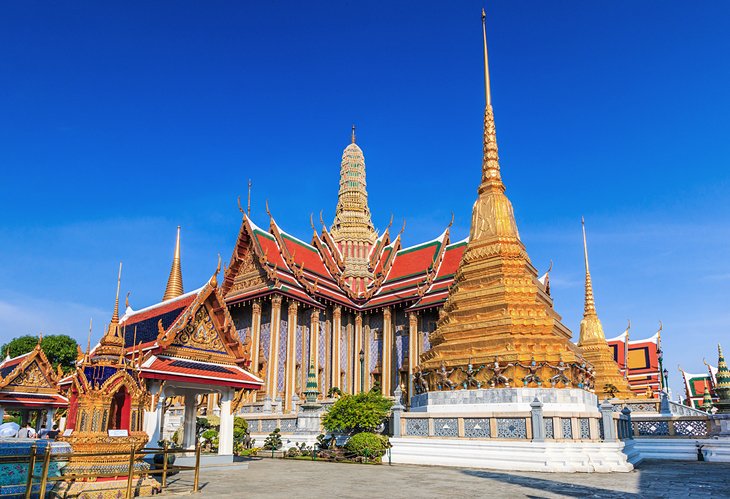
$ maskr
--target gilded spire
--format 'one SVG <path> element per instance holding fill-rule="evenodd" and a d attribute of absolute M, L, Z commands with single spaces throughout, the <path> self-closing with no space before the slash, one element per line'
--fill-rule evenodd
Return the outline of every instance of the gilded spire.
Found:
<path fill-rule="evenodd" d="M 177 236 L 175 250 L 172 265 L 163 299 L 165 301 L 181 296 L 184 293 L 181 267 L 180 250 L 180 225 L 177 228 Z"/>
<path fill-rule="evenodd" d="M 118 278 L 116 293 L 115 302 L 112 318 L 111 320 L 112 324 L 119 324 L 119 298 L 121 278 L 122 268 L 122 261 L 119 265 Z"/>
<path fill-rule="evenodd" d="M 341 166 L 340 185 L 335 218 L 330 230 L 332 240 L 336 243 L 341 254 L 345 265 L 343 276 L 351 287 L 360 289 L 361 279 L 367 280 L 372 278 L 372 273 L 368 267 L 370 250 L 375 243 L 377 236 L 371 220 L 371 215 L 368 204 L 368 196 L 366 186 L 366 171 L 363 151 L 355 142 L 355 128 L 353 124 L 352 133 L 352 142 L 343 151 Z"/>
<path fill-rule="evenodd" d="M 488 189 L 499 189 L 505 191 L 501 179 L 498 150 L 496 135 L 496 129 L 491 100 L 491 91 L 489 70 L 487 40 L 486 31 L 486 15 L 484 9 L 482 10 L 483 45 L 484 67 L 485 103 L 483 145 L 482 182 L 479 189 L 480 193 Z"/>
<path fill-rule="evenodd" d="M 489 72 L 488 57 L 488 53 L 486 33 L 486 13 L 483 7 L 482 12 L 483 43 L 484 63 L 484 78 L 485 88 L 486 106 L 491 106 L 491 93 Z"/>
<path fill-rule="evenodd" d="M 591 316 L 596 316 L 597 314 L 596 310 L 589 265 L 588 253 L 584 217 L 581 218 L 583 239 L 584 258 L 585 268 L 585 290 L 584 313 L 584 318 Z"/>
<path fill-rule="evenodd" d="M 473 208 L 470 241 L 484 240 L 485 243 L 491 241 L 493 237 L 508 238 L 513 242 L 519 243 L 519 234 L 514 217 L 513 208 L 509 200 L 504 193 L 505 187 L 501 179 L 494 113 L 492 108 L 486 32 L 486 15 L 482 9 L 482 17 L 484 60 L 485 105 L 483 131 L 483 150 L 481 182 L 478 191 L 479 196 Z M 515 251 L 525 251 L 521 248 Z"/>

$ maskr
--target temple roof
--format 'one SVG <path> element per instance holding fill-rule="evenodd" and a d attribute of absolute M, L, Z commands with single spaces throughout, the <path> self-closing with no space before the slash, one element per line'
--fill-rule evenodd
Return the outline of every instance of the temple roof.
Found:
<path fill-rule="evenodd" d="M 124 345 L 126 356 L 143 379 L 176 380 L 242 388 L 258 389 L 264 382 L 245 369 L 249 361 L 248 344 L 240 344 L 232 319 L 218 288 L 216 274 L 203 286 L 195 290 L 136 311 L 128 307 L 118 324 L 124 335 Z M 84 375 L 97 378 L 100 383 L 112 373 L 96 368 Z M 63 379 L 62 384 L 68 384 L 71 379 Z"/>
<path fill-rule="evenodd" d="M 0 403 L 6 406 L 27 407 L 65 407 L 69 401 L 58 392 L 58 383 L 59 373 L 55 372 L 40 346 L 40 340 L 31 352 L 12 358 L 7 358 L 0 363 Z"/>
<path fill-rule="evenodd" d="M 450 245 L 450 226 L 434 240 L 402 249 L 400 234 L 391 242 L 388 229 L 376 240 L 367 257 L 373 276 L 370 282 L 362 281 L 359 287 L 353 287 L 346 277 L 341 253 L 326 228 L 320 233 L 314 232 L 310 244 L 282 230 L 272 216 L 268 232 L 258 226 L 244 213 L 240 231 L 229 265 L 225 273 L 221 290 L 229 304 L 278 293 L 318 307 L 328 303 L 335 303 L 357 310 L 369 310 L 397 304 L 423 309 L 439 305 L 445 298 L 445 294 L 452 281 L 465 247 L 466 239 Z"/>

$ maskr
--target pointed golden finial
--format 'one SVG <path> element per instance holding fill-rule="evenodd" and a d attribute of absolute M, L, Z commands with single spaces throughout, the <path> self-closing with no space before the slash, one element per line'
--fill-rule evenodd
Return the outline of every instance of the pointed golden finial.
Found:
<path fill-rule="evenodd" d="M 129 298 L 131 294 L 131 291 L 128 291 L 125 297 L 125 310 L 129 308 L 130 308 Z"/>
<path fill-rule="evenodd" d="M 184 293 L 181 265 L 180 238 L 180 233 L 181 227 L 177 226 L 177 235 L 174 256 L 166 288 L 163 297 L 163 302 L 180 296 Z"/>
<path fill-rule="evenodd" d="M 482 17 L 483 39 L 484 70 L 484 77 L 485 91 L 486 105 L 491 107 L 491 93 L 489 72 L 488 57 L 487 41 L 486 32 L 486 14 L 484 8 L 482 8 Z"/>
<path fill-rule="evenodd" d="M 355 144 L 356 142 L 356 137 L 355 130 L 356 128 L 354 124 L 352 126 L 352 133 L 351 140 L 352 144 Z"/>
<path fill-rule="evenodd" d="M 484 66 L 485 108 L 483 138 L 483 149 L 482 182 L 479 189 L 479 193 L 495 188 L 504 192 L 504 186 L 501 180 L 498 151 L 496 136 L 496 129 L 491 101 L 491 91 L 488 58 L 487 40 L 486 33 L 486 15 L 484 9 L 482 9 L 483 46 Z"/>
<path fill-rule="evenodd" d="M 119 320 L 119 296 L 121 279 L 122 269 L 122 262 L 120 262 L 119 266 L 117 288 L 114 308 L 113 315 L 111 320 L 112 324 L 118 324 Z"/>
<path fill-rule="evenodd" d="M 248 181 L 248 193 L 247 212 L 247 216 L 249 216 L 250 218 L 251 204 L 251 192 L 252 182 L 250 178 Z"/>
<path fill-rule="evenodd" d="M 90 353 L 90 345 L 92 332 L 93 326 L 93 318 L 94 317 L 90 318 L 90 323 L 88 336 L 87 343 L 86 356 L 88 359 L 88 357 Z"/>
<path fill-rule="evenodd" d="M 584 313 L 584 317 L 591 315 L 596 315 L 595 302 L 593 292 L 592 283 L 589 266 L 587 243 L 584 218 L 581 216 L 584 252 L 585 274 L 585 292 Z"/>

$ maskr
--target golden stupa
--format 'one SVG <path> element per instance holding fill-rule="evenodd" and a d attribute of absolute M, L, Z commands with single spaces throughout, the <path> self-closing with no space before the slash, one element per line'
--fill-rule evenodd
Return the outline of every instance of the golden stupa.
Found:
<path fill-rule="evenodd" d="M 531 262 L 519 235 L 511 204 L 505 193 L 505 187 L 501 178 L 494 117 L 491 101 L 485 22 L 485 15 L 482 11 L 486 103 L 484 119 L 482 177 L 473 211 L 469 241 L 436 329 L 431 336 L 431 349 L 422 355 L 420 366 L 421 371 L 436 371 L 437 375 L 445 370 L 473 364 L 494 365 L 495 361 L 512 368 L 507 372 L 515 386 L 590 387 L 591 370 L 582 357 L 580 351 L 571 341 L 571 331 L 561 323 L 561 318 L 553 308 L 552 299 L 538 280 L 537 271 Z"/>
<path fill-rule="evenodd" d="M 620 373 L 619 366 L 615 361 L 612 349 L 607 344 L 603 329 L 596 310 L 589 264 L 584 219 L 582 221 L 585 268 L 585 292 L 584 315 L 580 325 L 580 333 L 578 345 L 583 353 L 584 357 L 594 368 L 594 374 L 595 386 L 597 393 L 620 398 L 634 398 L 627 381 Z"/>

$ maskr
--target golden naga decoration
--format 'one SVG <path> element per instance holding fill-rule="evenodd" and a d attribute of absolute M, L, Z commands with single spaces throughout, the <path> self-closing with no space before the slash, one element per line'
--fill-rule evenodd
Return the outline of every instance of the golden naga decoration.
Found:
<path fill-rule="evenodd" d="M 177 235 L 174 256 L 171 269 L 163 299 L 165 301 L 181 296 L 184 292 L 181 267 L 180 248 L 180 225 L 177 228 Z"/>
<path fill-rule="evenodd" d="M 571 343 L 571 333 L 554 309 L 552 300 L 541 283 L 520 239 L 511 204 L 505 193 L 505 187 L 501 178 L 494 115 L 491 102 L 485 18 L 482 12 L 486 104 L 484 118 L 482 176 L 473 212 L 469 241 L 435 331 L 430 335 L 431 349 L 422 355 L 420 361 L 421 377 L 430 379 L 431 389 L 441 385 L 450 386 L 444 379 L 457 384 L 460 377 L 466 379 L 465 369 L 469 364 L 485 366 L 481 375 L 468 383 L 471 387 L 476 383 L 503 376 L 512 379 L 513 386 L 591 387 L 592 370 L 577 347 Z M 492 370 L 490 377 L 486 365 L 501 371 Z M 506 372 L 502 367 L 511 364 Z"/>
<path fill-rule="evenodd" d="M 615 361 L 612 349 L 607 344 L 603 329 L 596 310 L 589 264 L 585 226 L 585 220 L 581 219 L 582 226 L 585 270 L 585 294 L 584 315 L 580 325 L 580 333 L 578 345 L 581 349 L 586 360 L 594 366 L 595 372 L 595 385 L 597 393 L 613 398 L 634 398 L 627 381 L 621 374 L 618 365 Z"/>
<path fill-rule="evenodd" d="M 97 483 L 92 479 L 60 483 L 56 492 L 63 497 L 75 497 L 81 494 L 99 494 L 106 497 L 111 489 L 117 492 L 126 488 L 126 476 L 129 465 L 129 454 L 132 449 L 139 452 L 149 440 L 143 429 L 144 408 L 150 404 L 150 396 L 144 381 L 138 374 L 134 361 L 124 357 L 124 334 L 119 325 L 119 287 L 121 279 L 121 263 L 116 298 L 112 319 L 95 352 L 88 352 L 77 366 L 68 392 L 69 404 L 66 431 L 58 440 L 70 443 L 74 451 L 65 470 L 66 474 L 80 473 L 114 473 L 118 471 L 123 480 L 114 479 Z M 139 476 L 136 486 L 142 495 L 150 495 L 161 488 L 155 479 Z M 149 468 L 140 455 L 135 464 L 135 469 L 142 471 Z M 87 453 L 106 453 L 101 457 L 88 457 Z"/>

